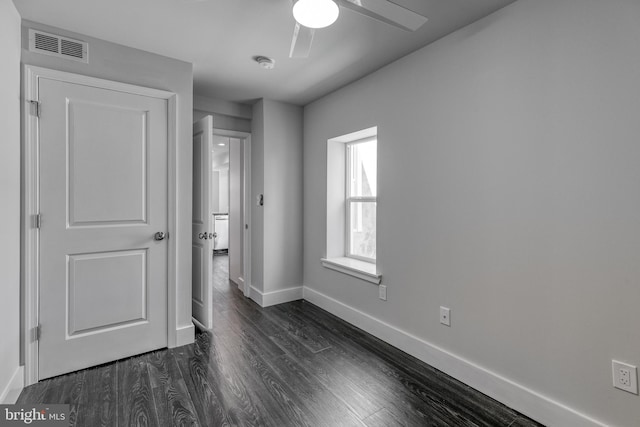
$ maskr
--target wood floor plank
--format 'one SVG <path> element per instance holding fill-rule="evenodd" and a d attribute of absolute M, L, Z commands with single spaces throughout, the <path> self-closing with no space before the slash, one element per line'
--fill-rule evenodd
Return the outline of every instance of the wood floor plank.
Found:
<path fill-rule="evenodd" d="M 446 426 L 450 425 L 465 426 L 474 426 L 475 424 L 465 419 L 445 405 L 439 402 L 425 401 L 409 393 L 405 392 L 400 385 L 376 371 L 374 367 L 365 363 L 358 363 L 345 356 L 339 349 L 333 347 L 322 352 L 321 355 L 340 372 L 353 382 L 359 384 L 363 389 L 368 390 L 368 399 L 387 409 L 397 418 L 404 420 L 411 425 L 431 425 Z"/>
<path fill-rule="evenodd" d="M 203 426 L 219 426 L 224 427 L 240 424 L 234 414 L 223 402 L 220 395 L 217 380 L 211 376 L 208 364 L 208 354 L 199 353 L 195 353 L 196 346 L 192 344 L 187 346 L 180 347 L 172 350 L 171 354 L 176 362 L 184 379 L 187 390 L 197 413 L 199 422 Z"/>
<path fill-rule="evenodd" d="M 46 393 L 47 389 L 50 385 L 52 381 L 42 381 L 35 384 L 29 386 L 23 389 L 16 402 L 16 404 L 22 405 L 23 404 L 39 404 L 44 403 L 44 397 Z M 45 403 L 51 403 L 50 401 Z"/>
<path fill-rule="evenodd" d="M 363 420 L 365 425 L 368 427 L 401 427 L 405 425 L 396 419 L 386 408 L 382 408 L 382 409 L 368 417 Z"/>
<path fill-rule="evenodd" d="M 119 361 L 117 363 L 118 401 L 118 425 L 121 427 L 139 427 L 159 425 L 154 404 L 147 366 L 143 356 L 139 356 Z"/>
<path fill-rule="evenodd" d="M 308 302 L 292 304 L 291 308 L 315 323 L 319 327 L 332 331 L 332 337 L 340 337 L 340 343 L 333 346 L 342 349 L 342 354 L 348 357 L 355 357 L 356 362 L 370 364 L 372 371 L 396 380 L 402 389 L 417 396 L 423 401 L 431 401 L 436 405 L 446 404 L 447 408 L 477 425 L 486 426 L 507 425 L 517 416 L 516 412 L 505 407 L 498 402 L 395 348 L 377 339 L 312 305 Z"/>
<path fill-rule="evenodd" d="M 83 426 L 107 427 L 115 425 L 115 420 L 117 420 L 117 376 L 116 363 L 86 370 L 84 389 L 78 407 L 78 411 L 77 426 Z"/>
<path fill-rule="evenodd" d="M 364 425 L 356 413 L 344 401 L 340 399 L 311 373 L 308 369 L 300 364 L 289 355 L 284 355 L 277 359 L 268 361 L 278 376 L 292 389 L 296 396 L 310 412 L 316 426 L 334 426 L 338 425 L 349 426 L 360 426 Z"/>
<path fill-rule="evenodd" d="M 504 425 L 512 418 L 513 414 L 509 412 L 500 412 L 496 414 L 489 412 L 492 406 L 488 405 L 478 408 L 479 411 L 469 410 L 470 405 L 458 397 L 472 390 L 462 384 L 450 384 L 433 375 L 429 381 L 420 381 L 420 374 L 418 370 L 406 370 L 398 362 L 400 354 L 393 354 L 385 358 L 376 353 L 380 348 L 358 348 L 358 343 L 349 339 L 343 346 L 336 346 L 343 356 L 348 358 L 358 365 L 366 365 L 370 366 L 370 372 L 374 372 L 382 381 L 388 381 L 398 387 L 397 391 L 408 396 L 406 400 L 419 408 L 422 401 L 425 410 L 432 411 L 426 407 L 440 408 L 443 412 L 453 414 L 457 417 L 464 418 L 466 423 L 491 426 L 498 425 Z M 483 419 L 478 418 L 478 414 L 482 414 Z M 463 424 L 462 420 L 456 423 Z"/>
<path fill-rule="evenodd" d="M 261 329 L 257 328 L 254 324 L 243 319 L 239 313 L 235 310 L 227 310 L 222 313 L 214 313 L 213 330 L 218 332 L 233 331 L 249 346 L 261 349 L 261 354 L 265 357 L 278 357 L 284 354 L 284 350 L 271 340 Z"/>
<path fill-rule="evenodd" d="M 402 385 L 394 378 L 390 378 L 377 370 L 375 357 L 367 353 L 361 354 L 347 341 L 335 336 L 328 330 L 322 330 L 321 325 L 310 325 L 301 314 L 287 308 L 279 307 L 279 312 L 292 322 L 305 324 L 307 329 L 317 336 L 323 336 L 327 348 L 321 352 L 321 357 L 326 358 L 330 364 L 339 366 L 339 371 L 344 372 L 351 381 L 358 384 L 364 389 L 369 391 L 367 398 L 381 406 L 386 405 L 387 409 L 397 416 L 415 423 L 434 423 L 438 425 L 446 425 L 454 422 L 458 425 L 474 426 L 474 424 L 446 406 L 436 401 L 424 401 L 418 397 L 407 392 Z"/>
<path fill-rule="evenodd" d="M 233 362 L 236 355 L 229 355 L 226 350 L 212 333 L 206 332 L 199 336 L 194 350 L 195 356 L 205 355 L 209 374 L 221 397 L 221 399 L 227 407 L 230 416 L 237 420 L 235 424 L 250 426 L 259 426 L 269 422 L 278 414 L 270 413 L 263 404 L 262 398 L 253 387 L 254 383 L 246 384 L 247 376 L 256 376 L 257 372 L 245 369 L 246 367 L 238 366 Z"/>
<path fill-rule="evenodd" d="M 286 355 L 273 359 L 262 358 L 256 348 L 250 347 L 238 346 L 238 341 L 225 340 L 225 345 L 229 345 L 232 353 L 243 356 L 245 362 L 261 373 L 263 383 L 269 391 L 269 395 L 277 398 L 271 403 L 281 407 L 286 417 L 287 423 L 294 425 L 333 426 L 359 426 L 363 425 L 355 413 L 342 401 L 338 398 L 312 374 L 304 367 L 296 362 L 293 357 Z M 308 352 L 309 357 L 313 357 L 313 353 Z M 350 393 L 351 398 L 354 393 Z"/>
<path fill-rule="evenodd" d="M 301 366 L 321 385 L 327 389 L 342 403 L 361 418 L 366 417 L 380 409 L 381 405 L 372 401 L 368 397 L 368 391 L 349 380 L 324 359 L 318 356 L 322 353 L 314 353 L 302 344 L 274 321 L 271 316 L 266 316 L 261 309 L 252 309 L 250 310 L 243 310 L 242 315 L 248 316 L 247 320 L 252 322 L 261 329 L 293 359 Z"/>
<path fill-rule="evenodd" d="M 160 425 L 167 425 L 184 427 L 191 426 L 200 427 L 197 414 L 189 395 L 184 380 L 174 359 L 168 351 L 156 351 L 146 355 L 146 358 L 156 411 L 158 415 Z"/>
<path fill-rule="evenodd" d="M 43 396 L 43 403 L 56 404 L 70 404 L 69 421 L 70 427 L 76 426 L 77 422 L 79 405 L 85 381 L 86 370 L 76 372 L 60 376 L 50 379 L 50 383 Z"/>
<path fill-rule="evenodd" d="M 278 306 L 272 306 L 264 309 L 265 314 L 272 317 L 272 319 L 280 325 L 292 336 L 298 340 L 306 347 L 314 353 L 321 351 L 331 346 L 331 345 L 323 335 L 319 329 L 311 325 L 300 321 L 295 314 L 289 312 Z"/>
<path fill-rule="evenodd" d="M 268 364 L 238 337 L 231 333 L 220 334 L 214 333 L 213 338 L 217 344 L 211 351 L 215 358 L 220 361 L 226 378 L 235 378 L 235 383 L 244 385 L 246 396 L 254 408 L 254 411 L 262 414 L 261 425 L 272 426 L 277 426 L 290 424 L 304 426 L 312 426 L 305 414 L 305 408 L 301 407 L 291 389 L 276 375 Z"/>

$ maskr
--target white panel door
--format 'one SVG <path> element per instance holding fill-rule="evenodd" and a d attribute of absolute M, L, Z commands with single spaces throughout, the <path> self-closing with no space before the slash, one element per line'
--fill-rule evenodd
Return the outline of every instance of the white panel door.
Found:
<path fill-rule="evenodd" d="M 211 206 L 212 194 L 211 184 L 212 178 L 212 139 L 213 121 L 212 116 L 207 116 L 194 124 L 193 131 L 193 197 L 192 244 L 192 317 L 208 330 L 212 327 L 213 307 L 211 283 L 212 273 L 213 241 L 213 222 Z"/>
<path fill-rule="evenodd" d="M 42 379 L 167 346 L 167 242 L 156 232 L 165 233 L 167 228 L 167 100 L 42 78 L 37 85 L 42 111 L 39 121 L 40 169 L 40 308 L 39 375 Z"/>

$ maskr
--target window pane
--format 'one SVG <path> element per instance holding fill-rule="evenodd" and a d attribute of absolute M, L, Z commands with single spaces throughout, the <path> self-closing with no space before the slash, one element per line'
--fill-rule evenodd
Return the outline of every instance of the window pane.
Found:
<path fill-rule="evenodd" d="M 376 259 L 376 202 L 356 202 L 354 201 L 350 203 L 350 222 L 349 226 L 350 240 L 350 255 L 353 255 L 362 257 Z"/>
<path fill-rule="evenodd" d="M 377 193 L 377 141 L 373 140 L 367 142 L 352 144 L 348 145 L 349 155 L 349 178 L 350 182 L 349 189 L 349 197 L 375 197 Z"/>

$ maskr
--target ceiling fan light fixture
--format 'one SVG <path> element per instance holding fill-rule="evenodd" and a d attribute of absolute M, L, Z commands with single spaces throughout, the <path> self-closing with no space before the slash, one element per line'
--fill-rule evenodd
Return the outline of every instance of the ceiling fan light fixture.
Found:
<path fill-rule="evenodd" d="M 332 24 L 337 20 L 339 13 L 339 6 L 332 0 L 297 0 L 293 7 L 293 14 L 295 19 L 299 24 L 309 28 L 323 28 Z"/>

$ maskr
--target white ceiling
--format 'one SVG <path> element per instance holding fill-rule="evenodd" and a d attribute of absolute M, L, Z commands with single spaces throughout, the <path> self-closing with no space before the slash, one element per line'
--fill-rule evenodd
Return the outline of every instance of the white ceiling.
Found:
<path fill-rule="evenodd" d="M 427 17 L 429 21 L 416 32 L 410 33 L 343 8 L 337 22 L 328 28 L 317 30 L 309 59 L 289 59 L 288 54 L 295 21 L 291 13 L 292 0 L 13 0 L 22 18 L 194 63 L 194 90 L 196 94 L 225 100 L 250 103 L 262 97 L 303 105 L 366 75 L 399 58 L 509 4 L 515 0 L 392 0 Z M 274 70 L 264 70 L 251 60 L 256 54 L 275 58 L 276 66 Z"/>

